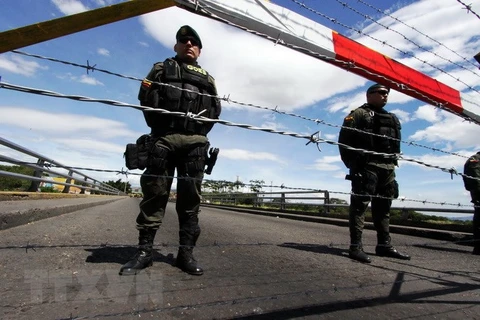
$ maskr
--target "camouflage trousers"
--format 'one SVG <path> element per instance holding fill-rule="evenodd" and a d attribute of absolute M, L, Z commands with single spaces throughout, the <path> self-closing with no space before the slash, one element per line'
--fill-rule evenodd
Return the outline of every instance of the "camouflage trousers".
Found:
<path fill-rule="evenodd" d="M 144 197 L 140 204 L 140 211 L 136 220 L 137 229 L 158 229 L 162 223 L 165 213 L 166 206 L 169 200 L 175 169 L 177 170 L 176 199 L 176 207 L 179 223 L 179 231 L 180 245 L 194 245 L 200 233 L 198 216 L 201 198 L 201 186 L 204 173 L 206 148 L 208 148 L 208 139 L 204 136 L 196 135 L 173 134 L 158 138 L 155 144 L 156 164 L 147 167 L 140 180 Z"/>
<path fill-rule="evenodd" d="M 390 244 L 389 228 L 390 216 L 390 210 L 392 202 L 392 198 L 398 197 L 398 185 L 395 179 L 395 171 L 371 165 L 367 165 L 364 169 L 358 172 L 351 172 L 352 182 L 352 192 L 349 211 L 349 220 L 350 240 L 352 245 L 362 245 L 362 235 L 364 227 L 365 215 L 369 203 L 371 203 L 371 209 L 374 226 L 377 232 L 377 240 L 378 244 Z M 371 197 L 373 196 L 381 196 L 379 197 Z"/>

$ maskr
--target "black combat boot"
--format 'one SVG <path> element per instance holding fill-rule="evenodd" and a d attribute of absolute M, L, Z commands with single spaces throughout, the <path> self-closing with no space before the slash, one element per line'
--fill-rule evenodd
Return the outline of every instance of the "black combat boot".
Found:
<path fill-rule="evenodd" d="M 385 244 L 378 244 L 376 247 L 375 251 L 377 256 L 381 256 L 388 257 L 405 260 L 409 260 L 412 258 L 408 255 L 400 252 L 394 247 L 388 243 L 383 243 Z"/>
<path fill-rule="evenodd" d="M 192 275 L 201 275 L 203 274 L 203 270 L 199 265 L 198 267 L 196 259 L 193 256 L 193 247 L 185 246 L 181 246 L 183 247 L 180 247 L 178 252 L 176 262 L 176 266 L 182 270 L 183 271 Z"/>
<path fill-rule="evenodd" d="M 473 241 L 474 247 L 472 253 L 474 255 L 480 255 L 480 235 L 479 237 L 476 233 L 478 232 L 475 232 Z"/>
<path fill-rule="evenodd" d="M 377 234 L 377 245 L 375 251 L 377 256 L 389 257 L 399 259 L 406 260 L 410 260 L 411 258 L 409 255 L 402 253 L 399 252 L 396 248 L 391 245 L 391 240 L 390 236 L 388 232 L 384 232 L 378 231 Z"/>
<path fill-rule="evenodd" d="M 122 275 L 136 275 L 142 270 L 153 265 L 153 257 L 152 253 L 153 249 L 153 243 L 156 232 L 156 230 L 152 229 L 140 229 L 139 232 L 139 247 L 137 252 L 133 258 L 121 267 L 119 274 Z"/>
<path fill-rule="evenodd" d="M 351 244 L 349 250 L 349 256 L 351 259 L 356 260 L 363 263 L 371 263 L 371 260 L 369 256 L 363 251 L 363 247 L 362 244 Z"/>

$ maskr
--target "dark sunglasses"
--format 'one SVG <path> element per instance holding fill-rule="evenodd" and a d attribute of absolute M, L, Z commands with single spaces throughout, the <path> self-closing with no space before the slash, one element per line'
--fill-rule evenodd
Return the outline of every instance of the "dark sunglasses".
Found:
<path fill-rule="evenodd" d="M 381 95 L 388 95 L 389 93 L 389 91 L 383 90 L 378 90 L 376 91 L 371 91 L 371 93 L 379 93 Z"/>
<path fill-rule="evenodd" d="M 179 42 L 183 44 L 187 44 L 190 40 L 191 45 L 194 46 L 199 46 L 199 42 L 195 39 L 191 37 L 185 37 L 183 38 L 179 38 L 178 41 Z"/>

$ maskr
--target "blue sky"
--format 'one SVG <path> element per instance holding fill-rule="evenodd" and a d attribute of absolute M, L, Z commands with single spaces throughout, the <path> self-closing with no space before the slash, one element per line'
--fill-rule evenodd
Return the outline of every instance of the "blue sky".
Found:
<path fill-rule="evenodd" d="M 81 64 L 95 65 L 99 68 L 143 79 L 154 63 L 172 56 L 176 30 L 183 24 L 189 24 L 197 30 L 205 44 L 198 62 L 215 77 L 220 97 L 229 96 L 234 100 L 272 108 L 339 125 L 347 113 L 365 102 L 365 90 L 372 82 L 323 62 L 228 26 L 177 8 L 171 8 L 18 49 L 24 52 L 46 56 Z M 304 0 L 305 5 L 329 17 L 337 19 L 335 23 L 288 0 L 271 0 L 277 4 L 328 27 L 476 98 L 478 94 L 463 83 L 479 91 L 480 73 L 473 57 L 480 49 L 480 38 L 476 33 L 480 25 L 480 20 L 455 0 L 394 1 L 366 0 L 345 2 L 333 0 L 315 1 Z M 67 165 L 99 169 L 120 170 L 124 167 L 123 154 L 126 145 L 148 130 L 140 111 L 101 104 L 65 100 L 0 89 L 0 136 Z M 330 190 L 333 197 L 348 199 L 349 181 L 343 180 L 346 172 L 335 145 L 319 144 L 321 152 L 312 144 L 306 145 L 307 140 L 216 124 L 209 136 L 211 144 L 221 149 L 217 165 L 209 179 L 235 181 L 264 180 L 266 184 Z M 386 109 L 398 114 L 403 126 L 403 140 L 415 142 L 430 148 L 402 145 L 403 156 L 437 166 L 462 170 L 466 157 L 480 150 L 480 127 L 393 90 Z M 88 74 L 84 69 L 10 53 L 0 54 L 0 74 L 3 82 L 75 95 L 114 100 L 136 104 L 139 82 L 120 78 L 95 71 Z M 470 205 L 469 194 L 465 191 L 460 177 L 410 162 L 401 161 L 397 172 L 401 198 Z M 112 0 L 16 0 L 4 5 L 0 14 L 0 30 L 4 31 L 62 16 L 121 2 Z M 223 102 L 221 119 L 305 135 L 320 131 L 320 138 L 337 141 L 339 128 L 231 103 Z M 114 173 L 85 172 L 101 180 L 125 178 Z M 133 186 L 139 185 L 139 176 L 129 174 L 128 179 Z M 422 206 L 418 202 L 404 201 L 393 206 Z M 480 12 L 480 0 L 470 0 L 473 11 Z M 0 147 L 1 154 L 19 158 L 13 151 Z M 425 60 L 446 72 L 441 72 L 418 60 Z M 380 14 L 375 8 L 384 10 L 396 19 Z M 400 51 L 409 52 L 418 59 L 402 55 Z M 442 153 L 428 148 L 440 149 L 448 153 Z"/>

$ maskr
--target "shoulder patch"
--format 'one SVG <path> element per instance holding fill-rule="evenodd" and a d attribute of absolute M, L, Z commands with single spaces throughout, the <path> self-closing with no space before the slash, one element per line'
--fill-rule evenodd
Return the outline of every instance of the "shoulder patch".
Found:
<path fill-rule="evenodd" d="M 144 79 L 141 84 L 142 88 L 147 89 L 149 89 L 151 87 L 152 83 L 152 81 L 145 79 Z"/>

